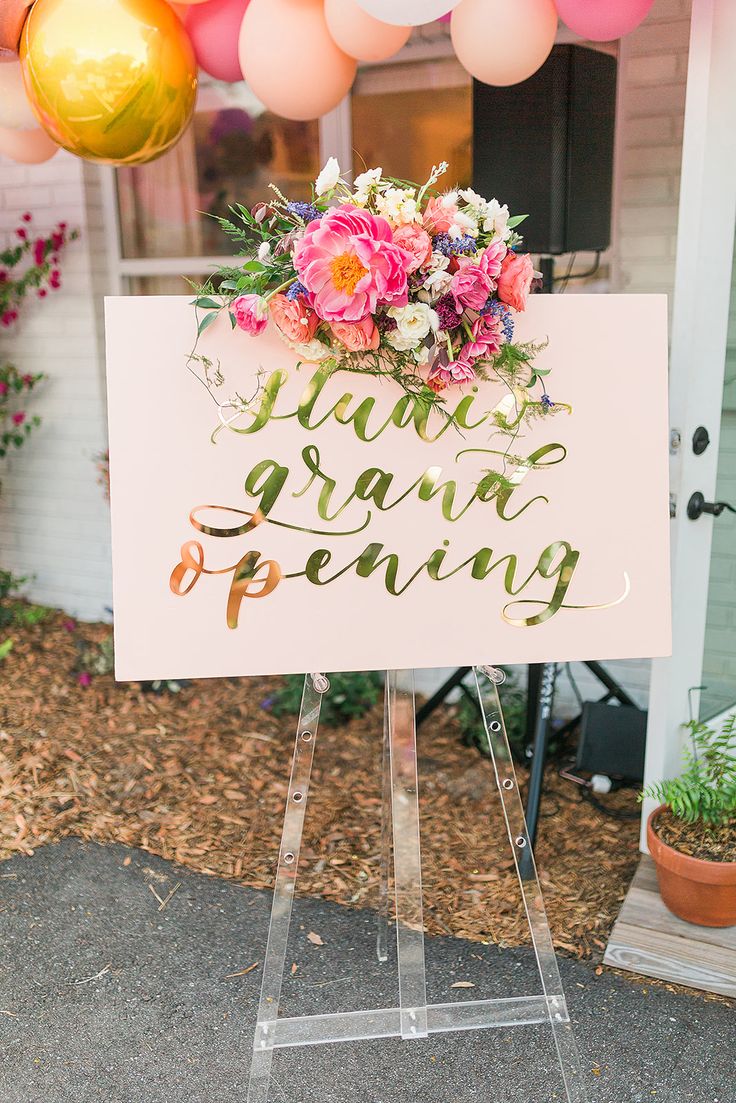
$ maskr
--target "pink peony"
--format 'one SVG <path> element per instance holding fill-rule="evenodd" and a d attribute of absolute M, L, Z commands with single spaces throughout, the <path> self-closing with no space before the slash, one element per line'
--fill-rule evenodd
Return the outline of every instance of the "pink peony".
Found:
<path fill-rule="evenodd" d="M 432 255 L 432 241 L 428 233 L 416 224 L 406 224 L 395 230 L 393 235 L 394 243 L 408 252 L 412 258 L 407 270 L 409 275 L 430 262 Z"/>
<path fill-rule="evenodd" d="M 232 303 L 231 310 L 238 326 L 251 336 L 258 336 L 264 331 L 267 325 L 267 307 L 264 300 L 260 296 L 252 294 L 239 297 Z"/>
<path fill-rule="evenodd" d="M 490 276 L 480 265 L 474 262 L 460 260 L 460 266 L 451 281 L 450 291 L 455 301 L 457 311 L 461 314 L 465 308 L 480 310 L 486 302 L 493 288 L 493 282 Z"/>
<path fill-rule="evenodd" d="M 296 344 L 307 344 L 314 336 L 319 323 L 319 319 L 313 310 L 309 309 L 301 296 L 293 300 L 288 299 L 284 294 L 276 294 L 269 300 L 269 308 L 272 319 L 279 330 L 288 340 Z"/>
<path fill-rule="evenodd" d="M 492 242 L 483 252 L 478 262 L 483 269 L 494 281 L 497 280 L 502 270 L 502 264 L 508 252 L 506 245 L 500 239 Z"/>
<path fill-rule="evenodd" d="M 463 346 L 460 359 L 465 360 L 473 360 L 482 357 L 492 357 L 499 351 L 502 343 L 502 322 L 500 318 L 489 314 L 479 316 L 471 327 L 472 339 Z"/>
<path fill-rule="evenodd" d="M 378 349 L 380 341 L 380 334 L 371 316 L 370 315 L 360 321 L 356 322 L 340 322 L 336 321 L 331 323 L 331 328 L 334 335 L 347 349 L 353 352 L 361 352 Z"/>
<path fill-rule="evenodd" d="M 457 197 L 455 193 L 446 193 L 448 194 L 430 198 L 426 206 L 423 216 L 424 227 L 433 235 L 448 232 L 452 226 L 458 213 Z"/>
<path fill-rule="evenodd" d="M 379 304 L 402 306 L 408 303 L 407 271 L 413 259 L 411 254 L 394 244 L 392 230 L 386 219 L 345 203 L 339 208 L 330 211 L 318 222 L 311 223 L 294 251 L 294 264 L 301 282 L 307 289 L 309 301 L 320 317 L 328 321 L 359 321 L 375 311 Z"/>
<path fill-rule="evenodd" d="M 473 381 L 476 377 L 475 372 L 471 364 L 463 358 L 461 353 L 461 358 L 444 365 L 438 360 L 430 370 L 427 382 L 430 387 L 437 392 L 452 384 L 460 384 Z"/>
<path fill-rule="evenodd" d="M 520 312 L 525 310 L 534 273 L 533 265 L 529 254 L 520 255 L 510 251 L 503 262 L 501 273 L 498 280 L 498 299 Z"/>

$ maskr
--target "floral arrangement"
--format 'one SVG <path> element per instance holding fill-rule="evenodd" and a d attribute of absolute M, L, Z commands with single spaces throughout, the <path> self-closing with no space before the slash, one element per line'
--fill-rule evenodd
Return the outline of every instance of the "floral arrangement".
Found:
<path fill-rule="evenodd" d="M 511 388 L 517 401 L 514 422 L 553 410 L 543 379 L 546 372 L 533 366 L 538 346 L 513 343 L 515 316 L 524 310 L 536 277 L 530 256 L 519 251 L 518 227 L 526 216 L 511 216 L 507 207 L 465 188 L 439 192 L 435 186 L 449 166 L 441 162 L 422 186 L 386 176 L 380 167 L 360 173 L 350 186 L 343 178 L 337 161 L 331 157 L 316 180 L 310 202 L 291 201 L 272 185 L 274 198 L 249 210 L 239 204 L 231 208 L 231 217 L 217 220 L 240 246 L 243 263 L 218 269 L 203 287 L 197 287 L 198 335 L 226 310 L 232 325 L 257 338 L 271 322 L 283 340 L 302 360 L 395 379 L 408 392 L 442 406 L 447 389 L 496 376 Z"/>
<path fill-rule="evenodd" d="M 57 290 L 61 287 L 60 255 L 67 243 L 77 238 L 78 231 L 69 231 L 66 223 L 61 221 L 49 235 L 35 235 L 31 229 L 32 215 L 26 212 L 15 232 L 16 243 L 0 253 L 0 325 L 7 328 L 17 321 L 21 305 L 29 293 L 34 289 L 39 298 L 45 298 L 50 290 Z M 16 274 L 15 269 L 22 269 Z"/>

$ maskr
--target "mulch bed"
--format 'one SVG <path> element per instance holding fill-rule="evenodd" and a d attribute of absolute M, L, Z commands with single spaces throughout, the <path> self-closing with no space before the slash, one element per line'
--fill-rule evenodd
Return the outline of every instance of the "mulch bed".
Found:
<path fill-rule="evenodd" d="M 42 623 L 9 630 L 15 646 L 0 666 L 0 860 L 68 836 L 139 847 L 204 873 L 224 876 L 257 888 L 271 888 L 295 726 L 291 718 L 277 720 L 261 706 L 278 682 L 273 678 L 195 681 L 177 694 L 143 692 L 137 684 L 116 685 L 111 674 L 94 676 L 87 687 L 78 683 L 80 645 L 101 643 L 111 632 L 106 625 L 72 625 L 62 614 L 52 613 Z M 516 945 L 529 942 L 490 764 L 461 743 L 451 709 L 444 709 L 422 728 L 419 737 L 426 929 L 430 932 Z M 319 730 L 300 872 L 299 891 L 350 906 L 376 906 L 380 828 L 380 761 L 382 706 L 345 726 Z M 556 947 L 579 958 L 599 958 L 638 862 L 638 821 L 612 819 L 581 800 L 573 786 L 549 774 L 538 847 L 538 862 Z M 615 810 L 636 811 L 635 793 L 626 790 L 604 799 Z"/>

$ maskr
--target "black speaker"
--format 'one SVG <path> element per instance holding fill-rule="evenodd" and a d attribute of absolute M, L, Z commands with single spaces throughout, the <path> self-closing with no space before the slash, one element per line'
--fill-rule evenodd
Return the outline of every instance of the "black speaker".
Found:
<path fill-rule="evenodd" d="M 518 231 L 524 235 L 524 248 L 532 253 L 549 254 L 604 250 L 610 244 L 617 66 L 615 57 L 578 45 L 556 45 L 544 65 L 529 80 L 503 89 L 474 81 L 473 177 L 475 190 L 488 198 L 495 197 L 508 204 L 513 214 L 530 214 Z"/>

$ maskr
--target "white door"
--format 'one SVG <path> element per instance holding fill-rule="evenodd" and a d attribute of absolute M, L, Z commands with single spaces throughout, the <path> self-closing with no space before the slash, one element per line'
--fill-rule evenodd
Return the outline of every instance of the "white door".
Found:
<path fill-rule="evenodd" d="M 708 720 L 736 704 L 736 515 L 724 509 L 719 517 L 705 511 L 695 520 L 687 512 L 697 513 L 698 493 L 707 504 L 724 500 L 736 506 L 736 281 L 734 277 L 734 231 L 736 220 L 736 2 L 732 0 L 693 0 L 672 334 L 670 390 L 673 623 L 673 657 L 653 663 L 645 773 L 647 782 L 674 775 L 680 767 L 685 723 L 691 716 Z M 652 807 L 645 803 L 645 817 Z"/>

